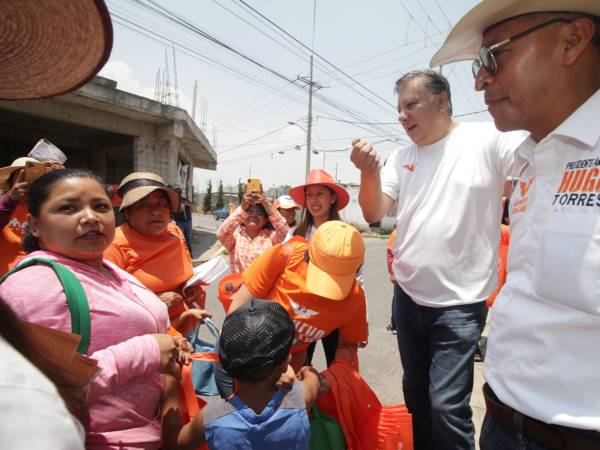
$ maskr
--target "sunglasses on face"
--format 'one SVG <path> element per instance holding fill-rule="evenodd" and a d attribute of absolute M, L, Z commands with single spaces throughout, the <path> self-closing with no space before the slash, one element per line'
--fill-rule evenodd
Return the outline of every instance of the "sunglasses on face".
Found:
<path fill-rule="evenodd" d="M 497 50 L 505 45 L 529 34 L 548 25 L 558 22 L 570 22 L 570 20 L 559 18 L 555 18 L 541 23 L 537 25 L 490 46 L 482 46 L 479 51 L 479 58 L 474 60 L 472 63 L 472 73 L 476 79 L 480 71 L 483 67 L 490 75 L 496 75 L 498 68 L 494 54 Z"/>
<path fill-rule="evenodd" d="M 246 212 L 249 216 L 255 216 L 260 217 L 265 216 L 265 212 L 260 209 L 249 208 Z"/>

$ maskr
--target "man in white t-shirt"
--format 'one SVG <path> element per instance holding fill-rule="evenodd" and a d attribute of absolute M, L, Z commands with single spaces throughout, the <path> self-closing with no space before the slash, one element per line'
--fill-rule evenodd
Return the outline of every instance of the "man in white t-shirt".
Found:
<path fill-rule="evenodd" d="M 505 179 L 512 172 L 514 151 L 524 138 L 521 133 L 502 134 L 490 123 L 457 123 L 453 121 L 449 83 L 441 74 L 428 70 L 408 73 L 397 81 L 399 121 L 414 144 L 392 154 L 380 174 L 378 154 L 362 139 L 354 139 L 351 159 L 361 171 L 359 201 L 366 221 L 377 222 L 395 205 L 397 217 L 393 267 L 397 282 L 402 289 L 395 311 L 398 343 L 404 373 L 403 388 L 405 401 L 412 414 L 416 449 L 474 449 L 474 430 L 469 403 L 473 384 L 473 359 L 483 324 L 485 300 L 495 289 L 497 281 L 496 271 L 501 219 L 501 198 Z"/>
<path fill-rule="evenodd" d="M 480 441 L 482 450 L 541 449 L 600 449 L 600 364 L 597 357 L 600 344 L 600 1 L 594 0 L 483 0 L 460 20 L 432 61 L 434 66 L 464 59 L 474 59 L 475 89 L 482 91 L 498 130 L 524 129 L 532 133 L 515 154 L 516 164 L 521 167 L 519 183 L 510 201 L 511 240 L 508 258 L 508 278 L 495 303 L 488 342 L 485 373 L 487 384 L 484 388 L 487 410 Z"/>

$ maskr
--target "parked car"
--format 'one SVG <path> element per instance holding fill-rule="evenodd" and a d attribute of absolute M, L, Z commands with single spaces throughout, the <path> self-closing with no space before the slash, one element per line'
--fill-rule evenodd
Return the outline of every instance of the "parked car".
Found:
<path fill-rule="evenodd" d="M 213 216 L 215 220 L 222 220 L 226 219 L 229 215 L 229 209 L 225 207 L 214 211 L 213 212 Z"/>

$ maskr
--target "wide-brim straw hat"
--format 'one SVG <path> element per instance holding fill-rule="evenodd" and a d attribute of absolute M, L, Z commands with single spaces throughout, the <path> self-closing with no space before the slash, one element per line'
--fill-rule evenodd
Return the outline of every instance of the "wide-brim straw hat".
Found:
<path fill-rule="evenodd" d="M 157 190 L 161 190 L 165 192 L 169 199 L 171 213 L 179 211 L 180 195 L 168 185 L 163 178 L 156 174 L 147 172 L 134 172 L 126 177 L 122 180 L 118 190 L 118 195 L 123 199 L 119 210 L 123 210 Z"/>
<path fill-rule="evenodd" d="M 20 157 L 13 161 L 10 166 L 0 168 L 0 189 L 7 191 L 11 188 L 8 184 L 8 181 L 14 172 L 19 170 L 25 168 L 27 162 L 31 162 L 40 163 L 37 159 L 29 157 Z"/>
<path fill-rule="evenodd" d="M 66 93 L 81 87 L 97 74 L 109 57 L 112 46 L 113 35 L 110 15 L 103 0 L 2 0 L 0 10 L 0 99 L 9 100 L 39 99 Z"/>
<path fill-rule="evenodd" d="M 335 192 L 337 199 L 337 210 L 341 210 L 348 204 L 350 197 L 347 191 L 342 187 L 336 183 L 331 175 L 325 171 L 320 169 L 315 169 L 310 171 L 305 183 L 305 184 L 295 187 L 289 190 L 289 195 L 298 203 L 303 206 L 305 205 L 305 190 L 308 185 L 322 185 L 326 186 Z"/>
<path fill-rule="evenodd" d="M 531 13 L 548 12 L 577 12 L 600 16 L 600 1 L 596 0 L 483 0 L 468 12 L 461 19 L 451 30 L 442 46 L 432 58 L 430 66 L 435 67 L 455 61 L 472 60 L 478 57 L 484 31 L 491 26 L 511 18 Z"/>

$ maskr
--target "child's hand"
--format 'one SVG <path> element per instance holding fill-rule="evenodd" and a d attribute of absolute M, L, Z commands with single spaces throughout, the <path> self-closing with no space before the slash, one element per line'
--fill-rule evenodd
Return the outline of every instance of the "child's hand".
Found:
<path fill-rule="evenodd" d="M 291 385 L 296 379 L 296 375 L 291 365 L 288 365 L 286 372 L 281 375 L 277 383 L 276 382 L 277 387 L 283 387 L 287 385 Z"/>
<path fill-rule="evenodd" d="M 213 314 L 204 309 L 192 308 L 182 313 L 179 318 L 181 322 L 182 321 L 192 317 L 195 321 L 199 321 L 203 323 L 205 318 L 211 318 Z"/>
<path fill-rule="evenodd" d="M 319 377 L 320 376 L 318 372 L 311 366 L 304 366 L 297 372 L 296 376 L 299 381 L 304 381 L 305 377 L 306 379 L 307 372 L 309 372 L 313 374 L 317 377 Z"/>
<path fill-rule="evenodd" d="M 158 296 L 162 302 L 166 304 L 167 308 L 170 308 L 182 302 L 183 298 L 179 293 L 171 291 L 167 291 L 169 292 L 164 292 L 158 295 Z"/>

